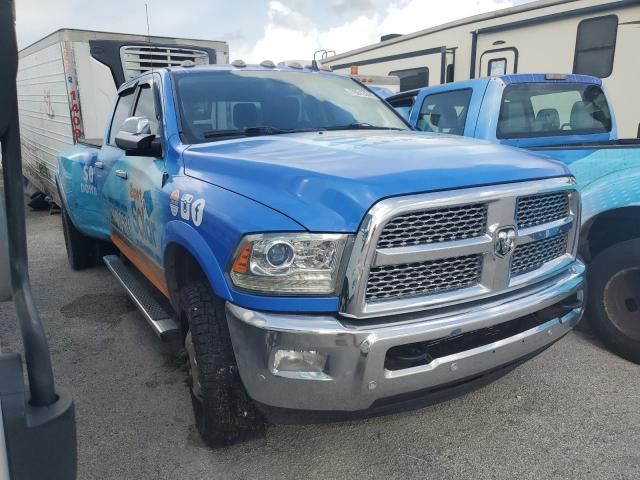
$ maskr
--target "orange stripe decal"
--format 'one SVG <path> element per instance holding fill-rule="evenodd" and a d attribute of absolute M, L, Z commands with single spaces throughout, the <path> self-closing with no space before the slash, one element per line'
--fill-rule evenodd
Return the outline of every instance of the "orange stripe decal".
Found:
<path fill-rule="evenodd" d="M 131 262 L 165 297 L 170 298 L 169 289 L 166 281 L 164 269 L 161 267 L 140 250 L 131 244 L 117 232 L 112 232 L 112 240 L 114 244 Z"/>

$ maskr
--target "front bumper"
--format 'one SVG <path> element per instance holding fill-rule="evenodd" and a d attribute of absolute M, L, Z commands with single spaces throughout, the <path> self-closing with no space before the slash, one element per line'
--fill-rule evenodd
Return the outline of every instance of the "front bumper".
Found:
<path fill-rule="evenodd" d="M 253 311 L 228 303 L 226 310 L 231 337 L 241 378 L 250 396 L 259 403 L 270 407 L 309 411 L 357 412 L 369 409 L 378 401 L 405 394 L 446 386 L 493 371 L 500 366 L 513 364 L 540 351 L 569 332 L 580 320 L 583 313 L 585 266 L 577 261 L 571 268 L 557 277 L 522 291 L 455 309 L 394 318 L 394 324 L 388 319 L 370 319 L 361 323 L 328 315 L 279 314 Z M 577 298 L 577 304 L 563 314 L 515 335 L 449 355 L 436 358 L 427 364 L 396 370 L 385 368 L 387 353 L 392 347 L 460 335 L 494 326 L 535 313 L 573 297 Z M 321 351 L 328 359 L 323 376 L 298 375 L 283 376 L 272 368 L 276 350 Z"/>

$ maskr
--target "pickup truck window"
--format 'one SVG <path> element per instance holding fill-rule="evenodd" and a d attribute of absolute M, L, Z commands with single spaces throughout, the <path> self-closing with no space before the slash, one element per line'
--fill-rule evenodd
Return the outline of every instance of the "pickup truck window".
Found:
<path fill-rule="evenodd" d="M 416 127 L 419 130 L 427 132 L 446 133 L 456 135 L 463 135 L 470 101 L 472 94 L 472 89 L 462 89 L 428 95 L 423 102 L 419 115 Z"/>
<path fill-rule="evenodd" d="M 405 120 L 409 120 L 413 105 L 415 104 L 416 94 L 413 95 L 400 97 L 389 100 L 388 101 L 392 106 Z"/>
<path fill-rule="evenodd" d="M 538 84 L 514 84 L 506 87 L 503 96 L 497 130 L 497 137 L 501 139 L 520 137 L 538 137 L 581 134 L 603 133 L 611 131 L 612 125 L 610 110 L 604 93 L 598 85 L 578 83 L 540 83 Z"/>
<path fill-rule="evenodd" d="M 294 72 L 249 70 L 245 71 L 205 71 L 187 75 L 175 74 L 179 107 L 184 135 L 192 144 L 212 139 L 249 134 L 251 130 L 262 134 L 331 129 L 370 128 L 409 130 L 408 125 L 384 102 L 371 92 L 349 77 L 319 73 L 313 74 Z"/>
<path fill-rule="evenodd" d="M 135 91 L 133 88 L 122 93 L 119 97 L 110 128 L 109 143 L 111 145 L 115 145 L 115 138 L 125 119 L 130 116 L 133 106 L 135 98 Z"/>
<path fill-rule="evenodd" d="M 158 124 L 156 106 L 153 91 L 150 85 L 142 85 L 134 113 L 134 116 L 143 116 L 149 119 L 151 129 L 151 133 L 157 135 L 158 133 Z"/>

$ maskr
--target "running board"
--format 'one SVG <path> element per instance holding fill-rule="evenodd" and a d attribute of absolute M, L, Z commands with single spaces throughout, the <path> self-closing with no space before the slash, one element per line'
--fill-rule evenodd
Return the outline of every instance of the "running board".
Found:
<path fill-rule="evenodd" d="M 160 338 L 164 338 L 173 333 L 177 333 L 179 328 L 169 308 L 162 305 L 162 294 L 158 291 L 132 266 L 126 265 L 118 255 L 109 255 L 102 258 L 105 264 L 124 288 L 143 316 L 155 332 Z"/>

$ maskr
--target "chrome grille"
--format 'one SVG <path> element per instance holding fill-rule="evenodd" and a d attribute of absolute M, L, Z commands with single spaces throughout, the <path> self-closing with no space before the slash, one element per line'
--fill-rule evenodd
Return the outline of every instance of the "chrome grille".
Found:
<path fill-rule="evenodd" d="M 207 64 L 210 63 L 209 54 L 205 51 L 186 47 L 174 46 L 125 46 L 120 49 L 121 60 L 126 81 L 146 72 L 161 68 L 181 66 L 183 62 L 188 60 L 192 61 L 197 65 Z"/>
<path fill-rule="evenodd" d="M 354 240 L 343 289 L 345 297 L 341 313 L 347 317 L 362 318 L 422 311 L 426 309 L 447 307 L 533 285 L 568 268 L 575 259 L 575 249 L 580 210 L 579 196 L 572 178 L 553 178 L 543 180 L 414 195 L 381 200 L 367 213 Z M 509 242 L 499 236 L 504 231 Z"/>
<path fill-rule="evenodd" d="M 516 247 L 513 256 L 511 266 L 511 274 L 515 276 L 521 274 L 540 268 L 546 263 L 564 255 L 567 251 L 568 233 L 561 233 L 546 239 L 533 242 Z"/>
<path fill-rule="evenodd" d="M 483 204 L 475 204 L 456 207 L 414 212 L 393 218 L 385 227 L 378 241 L 378 248 L 392 248 L 464 239 L 479 236 L 486 232 L 487 206 Z"/>
<path fill-rule="evenodd" d="M 516 215 L 518 228 L 527 228 L 562 219 L 568 215 L 569 209 L 569 197 L 567 192 L 557 192 L 555 193 L 527 196 L 518 198 Z"/>
<path fill-rule="evenodd" d="M 393 298 L 419 296 L 460 289 L 476 284 L 481 276 L 482 255 L 469 255 L 461 257 L 448 258 L 416 263 L 391 265 L 371 268 L 367 285 L 366 298 L 370 301 L 378 301 Z"/>

